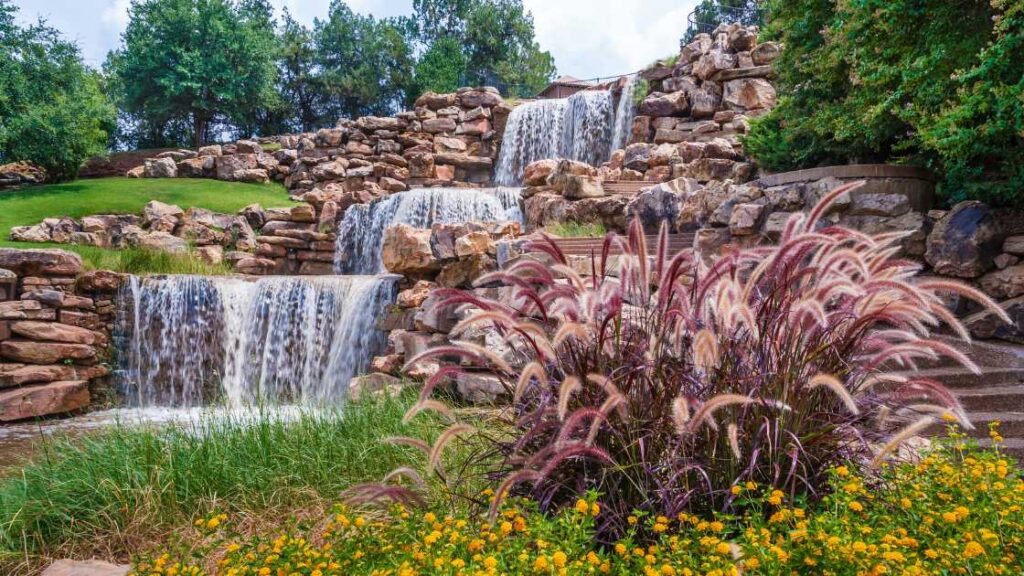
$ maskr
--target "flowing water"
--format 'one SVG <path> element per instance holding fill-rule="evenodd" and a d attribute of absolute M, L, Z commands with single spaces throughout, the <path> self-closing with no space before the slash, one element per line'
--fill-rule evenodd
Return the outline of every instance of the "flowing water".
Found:
<path fill-rule="evenodd" d="M 551 158 L 564 158 L 595 165 L 607 160 L 611 152 L 615 111 L 611 91 L 584 90 L 564 99 L 550 99 L 533 101 L 517 106 L 509 116 L 502 142 L 494 179 L 500 185 L 511 186 L 520 184 L 525 167 L 534 161 Z"/>
<path fill-rule="evenodd" d="M 128 404 L 137 407 L 195 407 L 222 401 L 235 408 L 260 402 L 317 404 L 343 398 L 349 379 L 368 369 L 371 359 L 385 348 L 386 335 L 375 327 L 377 318 L 395 298 L 395 277 L 281 277 L 253 280 L 231 277 L 170 276 L 132 279 L 120 295 L 117 342 L 120 355 L 118 376 Z"/>
<path fill-rule="evenodd" d="M 424 188 L 391 195 L 368 204 L 349 207 L 338 229 L 334 268 L 337 274 L 376 274 L 384 272 L 381 256 L 385 229 L 396 224 L 406 224 L 419 228 L 428 228 L 435 223 L 490 222 L 523 221 L 520 205 L 520 188 L 481 189 L 461 188 Z"/>
<path fill-rule="evenodd" d="M 622 90 L 615 114 L 615 121 L 612 139 L 611 152 L 625 148 L 632 131 L 632 125 L 636 115 L 636 93 L 641 86 L 638 75 L 629 76 Z"/>

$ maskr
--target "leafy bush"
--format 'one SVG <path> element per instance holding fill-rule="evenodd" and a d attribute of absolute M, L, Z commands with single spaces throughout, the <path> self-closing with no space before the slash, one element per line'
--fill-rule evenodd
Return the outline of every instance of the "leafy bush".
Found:
<path fill-rule="evenodd" d="M 624 537 L 609 546 L 594 545 L 594 537 L 606 514 L 603 498 L 586 497 L 554 515 L 539 514 L 534 503 L 506 499 L 494 524 L 464 513 L 451 514 L 438 509 L 414 512 L 397 506 L 384 515 L 342 508 L 313 526 L 291 527 L 253 538 L 238 533 L 234 518 L 220 513 L 198 520 L 193 531 L 209 540 L 197 565 L 176 553 L 161 553 L 136 565 L 138 576 L 165 576 L 169 574 L 343 574 L 357 576 L 376 574 L 502 574 L 727 575 L 828 574 L 847 576 L 870 574 L 1009 574 L 1024 555 L 1024 526 L 1020 514 L 1024 501 L 1024 483 L 1017 468 L 999 450 L 975 451 L 954 443 L 927 454 L 921 460 L 884 468 L 878 478 L 859 475 L 840 465 L 828 472 L 828 496 L 818 505 L 788 499 L 785 495 L 752 483 L 734 486 L 743 516 L 632 516 Z"/>
<path fill-rule="evenodd" d="M 648 253 L 640 223 L 634 222 L 627 240 L 608 235 L 594 277 L 579 275 L 552 241 L 535 247 L 551 256 L 552 266 L 531 259 L 480 279 L 481 284 L 503 283 L 513 287 L 513 297 L 499 301 L 451 290 L 441 306 L 468 304 L 478 309 L 453 329 L 453 335 L 490 326 L 503 336 L 510 352 L 504 356 L 468 342 L 432 349 L 409 361 L 410 366 L 424 358 L 461 356 L 464 363 L 485 366 L 507 377 L 515 394 L 508 422 L 512 439 L 488 439 L 504 461 L 494 472 L 498 505 L 508 493 L 530 496 L 544 511 L 566 507 L 591 490 L 604 494 L 607 514 L 599 529 L 604 537 L 623 534 L 631 510 L 673 517 L 680 513 L 735 509 L 733 486 L 751 481 L 793 495 L 821 495 L 829 467 L 850 460 L 859 464 L 876 463 L 943 414 L 965 417 L 955 397 L 934 380 L 891 373 L 946 356 L 976 370 L 971 361 L 949 344 L 928 338 L 930 328 L 944 322 L 968 338 L 964 329 L 943 305 L 943 293 L 955 293 L 978 300 L 1001 315 L 997 306 L 978 291 L 955 282 L 913 279 L 919 265 L 893 258 L 903 234 L 866 235 L 838 227 L 824 227 L 820 220 L 835 200 L 860 184 L 844 185 L 825 196 L 810 214 L 792 216 L 778 244 L 730 252 L 709 266 L 689 251 L 669 256 L 665 229 L 653 255 Z M 458 370 L 450 368 L 429 379 L 409 417 L 424 409 L 451 413 L 430 395 Z M 457 422 L 427 451 L 433 464 L 451 438 L 473 432 Z"/>
<path fill-rule="evenodd" d="M 763 167 L 777 171 L 831 164 L 884 162 L 911 163 L 930 167 L 942 177 L 942 191 L 951 201 L 971 196 L 999 203 L 1020 202 L 1018 191 L 1024 179 L 1020 171 L 1024 150 L 1019 134 L 1024 127 L 1021 100 L 1024 96 L 1024 60 L 1018 57 L 1024 42 L 1024 16 L 1019 2 L 1005 0 L 950 2 L 943 0 L 902 0 L 887 2 L 835 2 L 828 0 L 773 0 L 767 3 L 766 38 L 780 41 L 786 48 L 774 66 L 778 74 L 779 104 L 770 114 L 754 122 L 744 145 Z"/>

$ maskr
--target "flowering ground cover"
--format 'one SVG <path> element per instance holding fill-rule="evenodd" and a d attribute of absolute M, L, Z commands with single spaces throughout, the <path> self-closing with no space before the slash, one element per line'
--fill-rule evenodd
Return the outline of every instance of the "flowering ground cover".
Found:
<path fill-rule="evenodd" d="M 1019 467 L 996 448 L 985 450 L 969 447 L 956 434 L 915 461 L 885 466 L 875 475 L 862 475 L 843 465 L 828 472 L 829 495 L 815 503 L 751 482 L 731 487 L 739 503 L 736 514 L 700 516 L 684 513 L 672 518 L 639 513 L 628 516 L 628 531 L 615 542 L 602 543 L 594 538 L 605 511 L 600 494 L 591 494 L 555 514 L 545 515 L 529 500 L 507 499 L 493 524 L 485 516 L 434 508 L 419 510 L 396 505 L 386 512 L 339 507 L 323 519 L 252 537 L 235 532 L 230 515 L 217 514 L 197 520 L 194 530 L 205 543 L 183 559 L 170 550 L 139 561 L 135 573 L 141 576 L 215 575 L 234 576 L 424 575 L 575 574 L 654 575 L 821 574 L 844 575 L 914 574 L 1018 574 L 1024 554 L 1024 484 Z"/>

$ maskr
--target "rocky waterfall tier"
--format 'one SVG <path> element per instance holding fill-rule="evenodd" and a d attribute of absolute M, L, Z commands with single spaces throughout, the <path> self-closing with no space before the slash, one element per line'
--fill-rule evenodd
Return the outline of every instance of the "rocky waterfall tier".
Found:
<path fill-rule="evenodd" d="M 347 210 L 338 230 L 335 257 L 335 272 L 339 274 L 376 274 L 384 272 L 381 254 L 385 229 L 398 224 L 405 224 L 418 228 L 429 228 L 434 224 L 473 222 L 522 222 L 523 218 L 520 206 L 520 188 L 479 189 L 465 188 L 423 188 L 385 197 L 369 204 L 355 205 Z"/>
<path fill-rule="evenodd" d="M 128 403 L 139 406 L 199 406 L 221 401 L 235 407 L 259 402 L 313 404 L 343 398 L 349 379 L 369 368 L 370 360 L 386 346 L 385 334 L 377 329 L 376 320 L 395 299 L 395 277 L 280 277 L 255 280 L 228 277 L 168 276 L 129 280 L 120 295 L 118 324 L 119 380 Z"/>
<path fill-rule="evenodd" d="M 607 160 L 611 153 L 616 111 L 611 90 L 586 90 L 564 99 L 540 100 L 519 105 L 513 110 L 508 119 L 493 180 L 500 185 L 509 186 L 521 184 L 525 167 L 538 160 L 554 158 L 564 158 L 596 165 Z"/>

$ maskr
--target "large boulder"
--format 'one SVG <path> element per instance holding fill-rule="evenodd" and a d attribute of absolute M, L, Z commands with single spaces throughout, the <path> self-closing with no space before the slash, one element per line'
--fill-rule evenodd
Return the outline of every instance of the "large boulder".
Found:
<path fill-rule="evenodd" d="M 419 276 L 438 272 L 441 268 L 441 263 L 435 256 L 431 248 L 431 230 L 418 229 L 405 224 L 399 224 L 385 229 L 382 252 L 382 260 L 385 267 L 389 272 L 404 275 Z"/>
<path fill-rule="evenodd" d="M 154 200 L 147 203 L 143 209 L 143 222 L 147 228 L 152 228 L 155 224 L 160 225 L 170 224 L 170 230 L 164 230 L 168 232 L 173 231 L 174 226 L 179 218 L 185 213 L 183 209 L 176 205 L 172 205 Z"/>
<path fill-rule="evenodd" d="M 487 373 L 464 372 L 456 375 L 456 390 L 463 401 L 473 404 L 494 404 L 511 396 L 511 391 L 497 375 Z"/>
<path fill-rule="evenodd" d="M 93 346 L 82 344 L 56 343 L 16 340 L 8 340 L 0 343 L 0 357 L 23 363 L 48 365 L 59 363 L 63 361 L 90 360 L 96 358 L 96 350 Z"/>
<path fill-rule="evenodd" d="M 36 249 L 26 250 L 7 248 L 0 248 L 0 267 L 11 271 L 20 276 L 75 276 L 82 272 L 83 266 L 81 257 L 75 253 L 57 249 Z"/>
<path fill-rule="evenodd" d="M 172 178 L 177 177 L 177 164 L 173 158 L 166 157 L 164 158 L 150 158 L 145 160 L 144 169 L 144 176 L 147 178 Z"/>
<path fill-rule="evenodd" d="M 989 207 L 979 201 L 966 201 L 958 204 L 937 222 L 927 238 L 925 258 L 937 274 L 965 278 L 977 278 L 994 267 L 994 257 L 999 254 L 1004 238 L 997 220 Z"/>
<path fill-rule="evenodd" d="M 0 392 L 0 422 L 11 422 L 71 412 L 86 408 L 91 400 L 87 381 L 62 381 L 44 385 L 19 388 Z M 86 572 L 63 572 L 67 574 L 90 574 Z"/>
<path fill-rule="evenodd" d="M 565 184 L 563 191 L 563 196 L 571 200 L 579 200 L 589 198 L 599 198 L 604 196 L 605 192 L 601 182 L 595 178 L 587 176 L 582 176 L 568 175 Z"/>
<path fill-rule="evenodd" d="M 556 159 L 544 159 L 529 164 L 525 167 L 523 179 L 526 186 L 542 186 L 547 183 L 548 177 L 558 169 L 559 163 Z"/>
<path fill-rule="evenodd" d="M 656 92 L 649 95 L 641 104 L 639 110 L 639 114 L 653 117 L 686 116 L 689 109 L 689 102 L 686 93 L 682 91 L 667 94 Z"/>
<path fill-rule="evenodd" d="M 183 254 L 188 252 L 188 245 L 185 239 L 174 236 L 166 232 L 150 232 L 138 236 L 137 240 L 137 245 L 142 248 L 152 250 L 178 254 Z"/>
<path fill-rule="evenodd" d="M 1012 265 L 1003 269 L 990 272 L 979 279 L 979 285 L 984 292 L 996 300 L 1004 300 L 1024 295 L 1024 265 Z"/>
<path fill-rule="evenodd" d="M 257 168 L 257 156 L 254 154 L 234 154 L 221 156 L 216 158 L 216 169 L 215 173 L 218 180 L 230 181 L 235 180 L 235 175 L 237 171 Z"/>
<path fill-rule="evenodd" d="M 663 222 L 667 222 L 671 232 L 676 232 L 676 223 L 682 201 L 701 186 L 694 180 L 687 178 L 680 178 L 671 181 L 662 183 L 644 190 L 630 201 L 627 208 L 628 214 L 632 217 L 638 217 L 647 233 L 653 234 L 658 232 Z"/>
<path fill-rule="evenodd" d="M 734 109 L 742 111 L 771 108 L 775 106 L 777 99 L 777 94 L 773 85 L 766 80 L 759 78 L 743 78 L 725 82 L 723 98 L 724 103 Z"/>
<path fill-rule="evenodd" d="M 29 321 L 23 321 L 12 324 L 11 331 L 16 335 L 33 340 L 76 344 L 95 345 L 105 345 L 106 337 L 101 333 L 83 328 L 58 323 Z"/>
<path fill-rule="evenodd" d="M 983 310 L 964 319 L 963 324 L 970 332 L 973 337 L 979 339 L 999 339 L 1017 343 L 1024 344 L 1024 295 L 1003 302 L 999 305 L 1011 319 L 1011 323 L 1007 324 L 994 313 L 987 310 Z"/>

